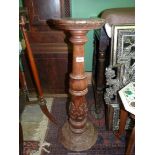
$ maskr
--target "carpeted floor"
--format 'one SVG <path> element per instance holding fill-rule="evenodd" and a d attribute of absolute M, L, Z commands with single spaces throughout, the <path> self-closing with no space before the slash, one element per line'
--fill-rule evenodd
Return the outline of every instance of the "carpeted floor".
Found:
<path fill-rule="evenodd" d="M 23 105 L 26 103 L 24 103 L 25 101 L 24 96 L 20 96 L 20 106 L 21 112 L 20 117 L 20 121 L 22 129 L 23 139 L 23 154 L 21 155 L 40 155 L 41 151 L 44 147 L 45 143 L 44 140 L 48 125 L 48 119 L 42 112 L 39 105 L 38 104 L 30 105 Z M 53 98 L 45 98 L 47 102 L 47 104 L 46 104 L 49 111 L 50 111 L 52 106 Z M 37 100 L 37 98 L 30 98 L 30 100 Z"/>
<path fill-rule="evenodd" d="M 94 104 L 94 100 L 92 88 L 88 90 L 90 91 L 89 92 L 86 97 L 87 98 L 89 111 L 88 118 L 91 120 L 98 130 L 98 138 L 96 144 L 90 149 L 86 151 L 80 152 L 73 152 L 66 149 L 63 146 L 58 140 L 58 133 L 59 129 L 57 127 L 50 123 L 48 125 L 44 141 L 48 143 L 49 144 L 46 148 L 46 151 L 44 150 L 41 151 L 41 155 L 124 155 L 125 147 L 125 136 L 122 136 L 120 140 L 117 139 L 112 132 L 108 131 L 105 130 L 104 114 L 103 113 L 103 118 L 97 119 L 94 116 L 94 107 L 93 109 Z M 60 122 L 61 126 L 63 125 L 67 118 L 66 111 L 66 103 L 68 103 L 67 98 L 65 97 L 56 97 L 58 98 L 54 98 L 54 99 L 52 107 L 52 114 L 53 112 L 55 116 L 58 121 Z"/>

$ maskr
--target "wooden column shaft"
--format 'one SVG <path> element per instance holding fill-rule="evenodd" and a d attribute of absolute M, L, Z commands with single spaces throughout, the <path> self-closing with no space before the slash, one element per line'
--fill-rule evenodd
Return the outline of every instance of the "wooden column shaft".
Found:
<path fill-rule="evenodd" d="M 85 124 L 87 119 L 86 120 L 87 112 L 87 105 L 86 100 L 84 95 L 87 93 L 87 84 L 88 86 L 87 78 L 84 73 L 84 45 L 86 41 L 87 43 L 87 39 L 86 35 L 87 31 L 81 31 L 75 30 L 77 31 L 71 31 L 71 36 L 70 40 L 72 44 L 73 42 L 73 65 L 72 72 L 70 75 L 70 92 L 72 96 L 71 98 L 70 113 L 70 125 L 73 132 L 75 132 L 79 133 L 84 131 Z"/>

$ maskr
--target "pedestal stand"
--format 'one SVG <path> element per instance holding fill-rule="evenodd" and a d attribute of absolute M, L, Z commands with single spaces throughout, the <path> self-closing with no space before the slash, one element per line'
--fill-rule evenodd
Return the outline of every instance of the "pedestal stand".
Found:
<path fill-rule="evenodd" d="M 73 55 L 72 62 L 73 60 L 72 72 L 70 75 L 70 87 L 69 91 L 71 95 L 71 99 L 69 111 L 69 121 L 66 122 L 62 128 L 59 136 L 60 140 L 61 143 L 68 149 L 74 151 L 81 151 L 86 150 L 92 147 L 95 143 L 97 139 L 97 132 L 93 125 L 90 121 L 87 120 L 87 103 L 85 98 L 85 94 L 88 92 L 87 85 L 87 78 L 84 71 L 84 45 L 87 41 L 87 39 L 86 35 L 88 31 L 88 30 L 101 28 L 104 24 L 104 20 L 99 18 L 81 19 L 64 18 L 60 19 L 53 19 L 49 21 L 49 25 L 53 25 L 59 29 L 66 30 L 64 31 L 69 31 L 71 35 L 70 40 L 70 41 L 73 45 Z"/>

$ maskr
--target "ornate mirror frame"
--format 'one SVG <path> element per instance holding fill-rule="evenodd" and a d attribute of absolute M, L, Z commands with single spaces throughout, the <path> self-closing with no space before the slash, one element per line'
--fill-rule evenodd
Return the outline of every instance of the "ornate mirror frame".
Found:
<path fill-rule="evenodd" d="M 112 28 L 111 50 L 111 52 L 110 64 L 106 69 L 106 74 L 105 72 L 106 78 L 106 84 L 107 86 L 105 96 L 105 100 L 107 104 L 110 104 L 114 102 L 117 102 L 117 91 L 132 81 L 135 81 L 135 26 L 133 25 L 128 25 L 122 24 L 124 25 L 113 25 Z"/>
<path fill-rule="evenodd" d="M 119 25 L 113 25 L 112 28 L 111 50 L 110 57 L 110 64 L 106 69 L 105 73 L 106 79 L 106 91 L 104 95 L 105 103 L 112 107 L 114 112 L 113 115 L 113 130 L 117 130 L 118 129 L 119 121 L 119 108 L 118 95 L 118 91 L 132 81 L 134 82 L 135 80 L 135 26 L 132 24 L 129 25 L 123 24 Z M 130 128 L 131 126 L 130 122 L 131 124 L 130 118 L 126 124 L 126 128 Z"/>

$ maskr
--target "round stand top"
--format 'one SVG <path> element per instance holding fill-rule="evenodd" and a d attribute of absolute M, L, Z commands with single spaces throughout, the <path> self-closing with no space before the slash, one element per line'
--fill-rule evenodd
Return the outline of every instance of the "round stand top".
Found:
<path fill-rule="evenodd" d="M 66 30 L 85 30 L 98 29 L 102 27 L 104 25 L 105 21 L 104 19 L 100 18 L 55 18 L 48 20 L 49 25 L 52 26 L 53 26 L 59 29 Z"/>

